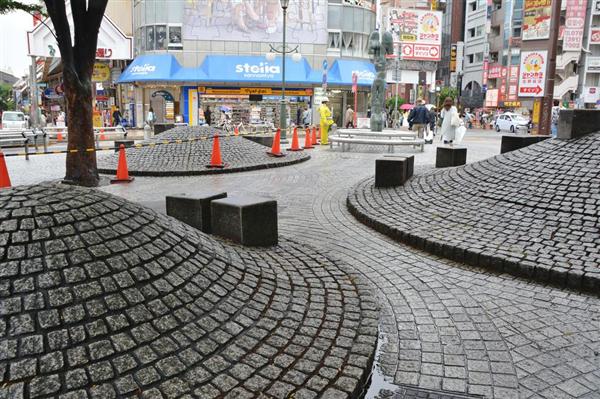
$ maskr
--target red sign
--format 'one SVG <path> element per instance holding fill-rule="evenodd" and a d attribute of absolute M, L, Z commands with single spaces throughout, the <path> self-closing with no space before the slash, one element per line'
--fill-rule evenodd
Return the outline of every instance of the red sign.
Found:
<path fill-rule="evenodd" d="M 506 67 L 502 67 L 501 70 L 501 81 L 499 89 L 499 98 L 502 102 L 506 97 L 506 86 L 507 80 L 508 68 Z"/>
<path fill-rule="evenodd" d="M 518 97 L 517 91 L 518 91 L 519 65 L 514 65 L 510 67 L 509 81 L 508 94 L 508 99 L 511 101 L 516 101 Z"/>
<path fill-rule="evenodd" d="M 595 44 L 599 44 L 600 42 L 600 28 L 592 28 L 591 30 L 590 39 L 590 43 Z"/>
<path fill-rule="evenodd" d="M 111 57 L 113 53 L 112 49 L 108 48 L 97 48 L 96 53 L 96 58 L 109 58 Z"/>
<path fill-rule="evenodd" d="M 355 73 L 352 74 L 352 75 L 352 91 L 353 93 L 357 93 L 357 92 L 358 75 Z"/>
<path fill-rule="evenodd" d="M 543 88 L 538 85 L 539 86 L 533 87 L 521 87 L 519 91 L 520 95 L 529 94 L 533 94 L 536 96 L 538 96 L 543 90 Z"/>
<path fill-rule="evenodd" d="M 587 0 L 567 0 L 566 9 L 565 28 L 563 40 L 563 50 L 573 50 L 578 51 L 581 49 L 586 12 Z"/>
<path fill-rule="evenodd" d="M 493 65 L 489 65 L 488 78 L 491 79 L 495 79 L 501 77 L 501 69 L 502 69 L 501 65 L 497 64 L 491 64 Z"/>
<path fill-rule="evenodd" d="M 487 82 L 489 77 L 489 63 L 488 59 L 485 59 L 483 62 L 483 73 L 482 84 L 485 86 L 487 86 Z"/>

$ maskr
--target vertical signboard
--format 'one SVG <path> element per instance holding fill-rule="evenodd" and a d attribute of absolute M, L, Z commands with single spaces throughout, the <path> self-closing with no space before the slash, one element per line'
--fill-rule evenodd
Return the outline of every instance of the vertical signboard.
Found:
<path fill-rule="evenodd" d="M 392 34 L 393 41 L 401 47 L 401 56 L 403 60 L 416 60 L 437 61 L 441 61 L 442 17 L 442 12 L 425 10 L 393 8 L 389 10 L 388 17 L 386 18 L 388 31 Z"/>
<path fill-rule="evenodd" d="M 457 60 L 457 47 L 456 43 L 451 45 L 450 56 L 450 62 L 449 64 L 450 72 L 456 72 Z"/>
<path fill-rule="evenodd" d="M 511 65 L 510 68 L 509 78 L 508 95 L 508 101 L 516 101 L 518 98 L 518 89 L 519 69 L 519 65 Z"/>
<path fill-rule="evenodd" d="M 508 68 L 503 66 L 501 69 L 501 80 L 499 88 L 499 100 L 503 102 L 506 98 L 506 86 L 507 82 Z"/>
<path fill-rule="evenodd" d="M 525 0 L 523 7 L 523 19 L 522 40 L 536 40 L 547 39 L 550 37 L 551 11 L 552 0 Z"/>
<path fill-rule="evenodd" d="M 563 51 L 580 51 L 581 49 L 585 21 L 585 17 L 587 5 L 587 0 L 567 0 L 566 9 L 565 27 L 563 41 Z"/>
<path fill-rule="evenodd" d="M 544 97 L 546 79 L 547 59 L 547 50 L 541 51 L 522 51 L 519 75 L 519 96 L 524 97 Z"/>
<path fill-rule="evenodd" d="M 483 64 L 483 69 L 482 86 L 484 93 L 487 89 L 488 78 L 489 70 L 489 61 L 486 59 L 484 59 Z"/>

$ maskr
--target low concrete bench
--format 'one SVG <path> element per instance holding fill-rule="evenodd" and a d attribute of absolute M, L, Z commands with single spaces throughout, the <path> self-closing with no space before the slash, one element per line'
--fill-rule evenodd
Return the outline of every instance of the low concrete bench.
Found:
<path fill-rule="evenodd" d="M 386 156 L 376 160 L 375 181 L 375 187 L 390 187 L 402 185 L 412 176 L 414 168 L 414 156 L 405 157 L 397 156 Z"/>
<path fill-rule="evenodd" d="M 425 143 L 424 139 L 389 139 L 363 138 L 351 138 L 335 136 L 330 136 L 329 139 L 331 148 L 333 147 L 333 143 L 340 143 L 342 148 L 342 153 L 353 144 L 382 145 L 388 146 L 388 152 L 393 153 L 394 146 L 407 146 L 420 147 L 420 151 L 423 152 Z"/>
<path fill-rule="evenodd" d="M 500 152 L 501 154 L 523 148 L 528 146 L 550 138 L 550 136 L 544 135 L 503 135 L 501 142 L 501 148 Z"/>
<path fill-rule="evenodd" d="M 437 146 L 436 161 L 436 168 L 451 167 L 466 165 L 467 148 L 460 146 Z"/>
<path fill-rule="evenodd" d="M 218 199 L 227 198 L 227 192 L 215 192 L 192 195 L 188 195 L 166 196 L 166 211 L 167 215 L 171 216 L 201 231 L 209 234 L 212 232 L 211 213 L 211 202 Z"/>
<path fill-rule="evenodd" d="M 277 201 L 258 197 L 244 196 L 240 196 L 214 200 L 211 204 L 212 229 L 214 234 L 226 238 L 243 245 L 252 246 L 267 246 L 276 245 L 278 241 Z"/>
<path fill-rule="evenodd" d="M 134 146 L 135 143 L 134 140 L 115 140 L 114 143 L 114 149 L 115 153 L 119 151 L 121 143 L 122 144 L 123 144 L 125 148 L 129 148 Z"/>

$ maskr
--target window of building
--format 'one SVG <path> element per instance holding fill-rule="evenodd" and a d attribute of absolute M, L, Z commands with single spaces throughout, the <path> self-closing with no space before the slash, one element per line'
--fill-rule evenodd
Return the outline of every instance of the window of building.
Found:
<path fill-rule="evenodd" d="M 341 32 L 339 31 L 329 31 L 328 34 L 328 49 L 337 50 L 341 49 Z"/>
<path fill-rule="evenodd" d="M 470 54 L 466 57 L 468 57 L 468 60 L 469 64 L 473 64 L 474 62 L 474 54 Z"/>
<path fill-rule="evenodd" d="M 477 1 L 472 1 L 474 2 L 469 3 L 468 7 L 471 12 L 472 10 L 472 12 L 477 10 Z"/>
<path fill-rule="evenodd" d="M 475 56 L 475 61 L 476 63 L 483 62 L 483 53 L 476 53 Z"/>
<path fill-rule="evenodd" d="M 485 25 L 481 25 L 481 26 L 476 27 L 475 36 L 478 37 L 483 36 L 485 32 Z"/>
<path fill-rule="evenodd" d="M 155 28 L 155 49 L 158 50 L 165 50 L 167 46 L 167 26 L 165 25 L 156 25 Z"/>
<path fill-rule="evenodd" d="M 154 41 L 155 37 L 154 32 L 154 26 L 149 26 L 145 27 L 145 39 L 146 37 L 145 44 L 145 50 L 147 51 L 154 50 Z"/>
<path fill-rule="evenodd" d="M 168 38 L 169 36 L 168 47 L 170 49 L 176 49 L 181 48 L 183 47 L 182 40 L 182 29 L 181 25 L 169 25 L 168 28 Z"/>
<path fill-rule="evenodd" d="M 474 28 L 472 28 L 468 30 L 468 36 L 471 38 L 475 37 L 476 31 L 476 29 Z"/>

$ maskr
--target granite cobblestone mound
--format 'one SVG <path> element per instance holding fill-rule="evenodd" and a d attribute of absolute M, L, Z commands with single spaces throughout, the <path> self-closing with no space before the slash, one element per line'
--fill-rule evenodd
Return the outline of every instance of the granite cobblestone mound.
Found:
<path fill-rule="evenodd" d="M 285 239 L 277 247 L 248 249 L 215 239 L 177 221 L 130 202 L 96 190 L 53 184 L 22 186 L 0 192 L 0 397 L 21 398 L 55 397 L 64 398 L 163 398 L 188 397 L 350 398 L 359 396 L 370 370 L 377 339 L 378 310 L 366 287 L 339 262 L 332 261 L 306 246 Z"/>
<path fill-rule="evenodd" d="M 548 140 L 525 148 L 461 167 L 425 174 L 415 178 L 402 187 L 383 189 L 375 189 L 371 178 L 362 181 L 352 190 L 347 199 L 348 208 L 361 221 L 381 232 L 401 241 L 445 257 L 472 265 L 486 267 L 543 282 L 549 282 L 600 293 L 600 132 L 572 140 Z"/>
<path fill-rule="evenodd" d="M 287 152 L 285 157 L 277 158 L 268 156 L 266 152 L 268 148 L 239 136 L 220 137 L 220 146 L 223 162 L 227 164 L 225 168 L 209 168 L 213 145 L 212 135 L 217 134 L 223 134 L 221 131 L 205 127 L 191 127 L 185 126 L 168 130 L 156 136 L 146 143 L 154 143 L 158 145 L 139 148 L 132 148 L 126 149 L 127 160 L 130 175 L 139 176 L 168 176 L 197 175 L 219 173 L 229 173 L 285 166 L 290 165 L 310 159 L 310 155 L 304 152 Z M 100 173 L 112 174 L 116 173 L 118 158 L 118 154 L 102 154 L 98 156 L 98 165 Z M 171 141 L 182 140 L 181 143 L 161 144 L 166 140 Z M 195 139 L 190 142 L 183 141 L 188 139 Z"/>

